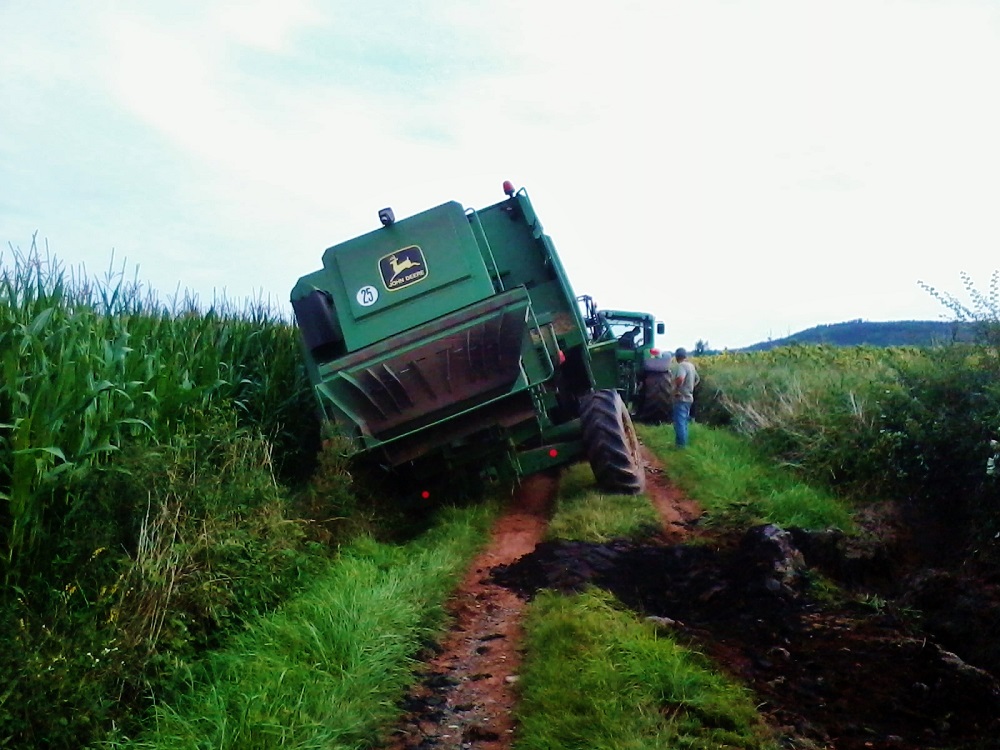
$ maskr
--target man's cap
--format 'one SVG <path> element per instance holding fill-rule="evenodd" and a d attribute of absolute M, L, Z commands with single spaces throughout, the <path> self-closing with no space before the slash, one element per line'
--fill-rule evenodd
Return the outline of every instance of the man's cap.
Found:
<path fill-rule="evenodd" d="M 687 358 L 687 353 L 685 348 L 682 347 L 675 350 L 675 357 L 680 358 L 682 357 Z"/>

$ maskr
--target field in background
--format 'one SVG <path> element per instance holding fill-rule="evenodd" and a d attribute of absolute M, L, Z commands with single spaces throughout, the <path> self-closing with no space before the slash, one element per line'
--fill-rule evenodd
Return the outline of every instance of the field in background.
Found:
<path fill-rule="evenodd" d="M 952 536 L 946 542 L 957 550 L 972 545 L 979 557 L 996 557 L 1000 520 L 996 511 L 1000 488 L 994 468 L 1000 434 L 1000 367 L 996 348 L 986 343 L 920 348 L 796 346 L 755 353 L 718 355 L 698 360 L 703 377 L 697 404 L 697 419 L 707 424 L 722 426 L 747 439 L 751 446 L 814 483 L 854 497 L 904 500 L 927 517 L 939 517 Z"/>

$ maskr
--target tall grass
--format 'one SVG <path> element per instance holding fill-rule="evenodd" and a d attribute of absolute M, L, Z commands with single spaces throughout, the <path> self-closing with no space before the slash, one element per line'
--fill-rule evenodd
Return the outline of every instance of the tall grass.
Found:
<path fill-rule="evenodd" d="M 267 617 L 191 673 L 187 689 L 175 699 L 157 704 L 150 731 L 136 738 L 111 740 L 100 745 L 106 748 L 172 748 L 255 749 L 286 747 L 336 749 L 377 747 L 397 714 L 396 703 L 411 680 L 416 651 L 443 621 L 443 602 L 475 550 L 481 544 L 496 507 L 487 504 L 447 512 L 429 533 L 401 547 L 363 538 L 346 548 L 328 573 L 277 613 Z"/>
<path fill-rule="evenodd" d="M 865 425 L 870 424 L 877 411 L 872 385 L 894 381 L 899 368 L 926 358 L 926 351 L 913 347 L 882 349 L 871 347 L 840 348 L 826 345 L 804 346 L 794 345 L 764 352 L 724 354 L 698 359 L 704 379 L 697 408 L 700 420 L 715 424 L 723 423 L 748 436 L 774 428 L 787 428 L 795 423 L 821 419 L 825 413 L 832 411 L 843 413 Z"/>
<path fill-rule="evenodd" d="M 301 364 L 297 331 L 263 301 L 247 301 L 241 308 L 219 299 L 206 308 L 185 293 L 164 304 L 138 282 L 113 269 L 98 280 L 68 269 L 33 244 L 26 254 L 12 248 L 0 257 L 0 585 L 0 746 L 76 748 L 114 723 L 131 722 L 135 711 L 208 648 L 219 645 L 248 618 L 277 605 L 327 552 L 309 547 L 308 525 L 277 481 L 309 467 L 319 440 L 314 404 Z M 324 513 L 323 499 L 315 500 L 314 511 Z"/>
<path fill-rule="evenodd" d="M 925 348 L 905 347 L 882 349 L 866 347 L 791 346 L 766 352 L 708 357 L 698 361 L 704 378 L 698 406 L 699 419 L 709 424 L 725 425 L 746 436 L 759 451 L 792 468 L 809 481 L 855 497 L 897 500 L 950 533 L 941 550 L 974 546 L 977 555 L 1000 557 L 1000 515 L 996 510 L 1000 496 L 1000 475 L 995 469 L 1000 452 L 1000 386 L 996 377 L 998 331 L 996 292 L 998 277 L 994 275 L 990 293 L 974 295 L 975 308 L 965 308 L 947 294 L 938 298 L 955 306 L 959 319 L 976 319 L 982 340 L 976 344 L 956 343 Z"/>

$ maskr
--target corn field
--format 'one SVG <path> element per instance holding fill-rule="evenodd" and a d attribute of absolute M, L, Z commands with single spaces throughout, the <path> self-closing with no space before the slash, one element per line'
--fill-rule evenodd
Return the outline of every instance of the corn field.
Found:
<path fill-rule="evenodd" d="M 297 332 L 265 302 L 249 302 L 239 309 L 223 301 L 202 310 L 195 299 L 187 295 L 166 305 L 140 283 L 112 270 L 97 281 L 71 271 L 34 245 L 26 254 L 12 248 L 0 258 L 0 566 L 8 584 L 29 565 L 33 554 L 77 511 L 77 487 L 96 472 L 106 470 L 113 455 L 129 445 L 168 445 L 178 428 L 214 408 L 235 409 L 242 424 L 253 425 L 276 446 L 276 461 L 299 462 L 312 415 L 311 397 L 300 366 Z"/>

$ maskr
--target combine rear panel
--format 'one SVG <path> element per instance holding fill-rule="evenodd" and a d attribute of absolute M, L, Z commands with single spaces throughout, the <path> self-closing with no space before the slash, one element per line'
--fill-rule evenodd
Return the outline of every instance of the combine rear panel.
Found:
<path fill-rule="evenodd" d="M 321 269 L 300 279 L 291 297 L 305 347 L 310 375 L 324 414 L 359 446 L 392 467 L 417 462 L 441 471 L 460 463 L 497 464 L 508 461 L 522 473 L 580 457 L 578 399 L 594 388 L 586 337 L 574 295 L 550 240 L 543 232 L 524 190 L 480 212 L 464 210 L 458 202 L 447 203 L 398 222 L 383 213 L 383 228 L 327 249 Z"/>

